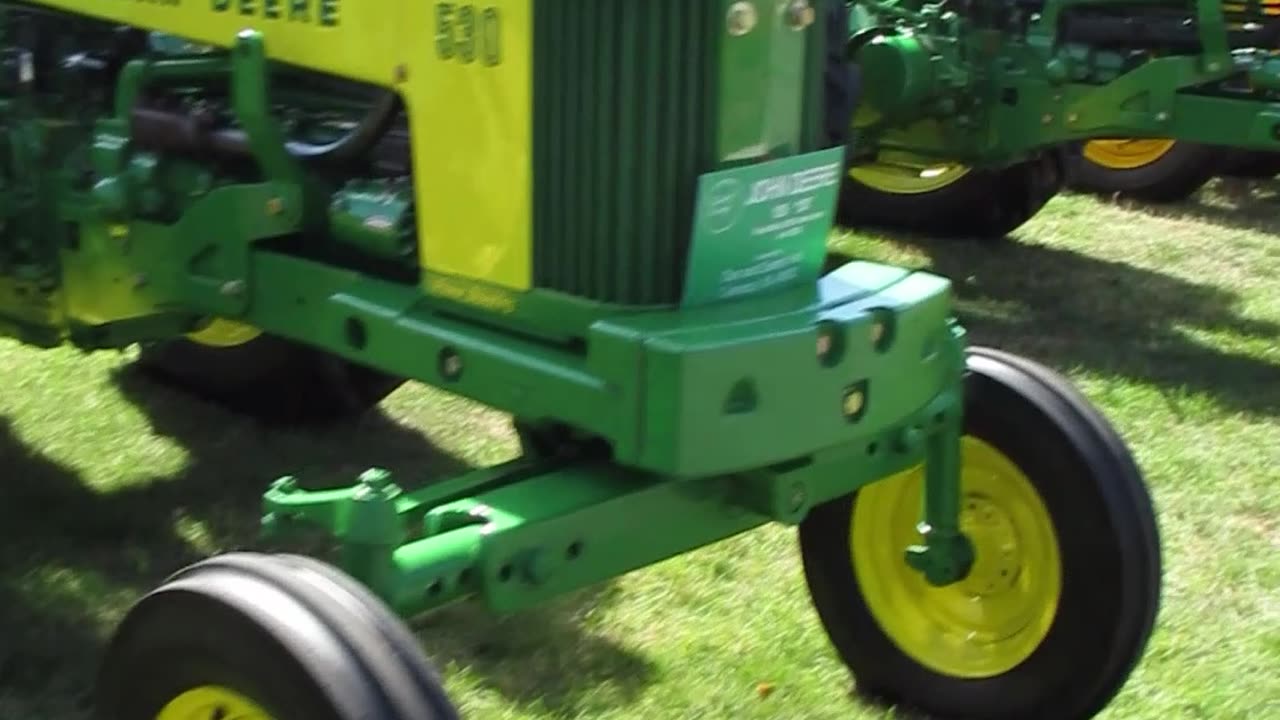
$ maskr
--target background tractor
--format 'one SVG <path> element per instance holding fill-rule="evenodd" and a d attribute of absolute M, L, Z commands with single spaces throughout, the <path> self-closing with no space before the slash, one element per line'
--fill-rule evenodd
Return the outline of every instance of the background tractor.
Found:
<path fill-rule="evenodd" d="M 1280 64 L 1272 50 L 1280 39 L 1280 18 L 1270 0 L 1239 3 L 1119 0 L 1081 2 L 1058 0 L 939 2 L 859 0 L 850 4 L 848 57 L 859 72 L 858 105 L 851 122 L 854 150 L 846 186 L 843 219 L 849 224 L 869 224 L 956 235 L 1000 237 L 1022 225 L 1064 186 L 1161 202 L 1184 199 L 1217 173 L 1266 178 L 1274 173 L 1280 136 L 1272 97 L 1280 85 Z"/>
<path fill-rule="evenodd" d="M 160 377 L 265 417 L 336 418 L 374 405 L 401 382 L 420 381 L 509 414 L 524 445 L 521 458 L 433 479 L 371 467 L 345 486 L 280 476 L 263 493 L 261 527 L 281 554 L 238 551 L 182 567 L 136 603 L 110 639 L 94 698 L 105 720 L 434 720 L 459 713 L 403 620 L 467 598 L 510 613 L 772 523 L 797 527 L 805 584 L 832 647 L 864 690 L 940 715 L 1087 719 L 1109 705 L 1143 655 L 1160 605 L 1162 557 L 1154 510 L 1137 462 L 1108 421 L 1061 377 L 1028 359 L 971 344 L 955 318 L 949 279 L 861 260 L 823 270 L 846 150 L 828 134 L 832 108 L 845 108 L 844 26 L 807 0 L 489 0 L 483 4 L 397 0 L 38 1 L 1 3 L 0 331 L 33 347 L 98 351 L 143 346 L 142 362 Z M 941 66 L 911 37 L 882 28 L 853 44 L 868 67 L 865 106 L 882 112 L 859 130 L 884 139 L 887 124 L 945 100 L 965 114 L 981 92 L 1004 98 L 1000 84 L 974 85 L 957 53 Z M 992 153 L 981 112 L 958 134 L 944 122 L 933 151 L 1007 164 L 963 175 L 957 183 L 1001 184 L 1001 213 L 976 218 L 994 228 L 1028 212 L 1060 177 L 1046 138 L 1027 136 Z M 922 7 L 927 29 L 968 27 Z M 299 556 L 294 542 L 316 538 L 316 558 Z M 1065 64 L 1063 82 L 1089 67 Z M 967 6 L 986 23 L 988 5 Z"/>

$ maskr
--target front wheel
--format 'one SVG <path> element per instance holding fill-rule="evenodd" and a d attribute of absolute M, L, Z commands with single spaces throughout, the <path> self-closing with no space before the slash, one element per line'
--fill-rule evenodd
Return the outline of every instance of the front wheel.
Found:
<path fill-rule="evenodd" d="M 137 603 L 120 626 L 107 651 L 98 685 L 98 717 L 104 720 L 455 720 L 459 716 L 410 633 L 381 602 L 339 570 L 307 558 L 236 553 L 213 558 L 184 570 Z"/>
<path fill-rule="evenodd" d="M 946 587 L 933 587 L 904 561 L 904 548 L 920 541 L 917 532 L 923 476 L 921 467 L 886 479 L 815 509 L 799 528 L 803 563 L 813 603 L 838 654 L 866 693 L 943 717 L 1075 720 L 1092 717 L 1119 691 L 1143 653 L 1159 607 L 1162 562 L 1154 510 L 1138 468 L 1113 428 L 1059 376 L 1032 362 L 993 350 L 973 349 L 968 358 L 961 473 L 962 503 L 961 527 L 976 547 L 975 563 L 967 578 Z"/>

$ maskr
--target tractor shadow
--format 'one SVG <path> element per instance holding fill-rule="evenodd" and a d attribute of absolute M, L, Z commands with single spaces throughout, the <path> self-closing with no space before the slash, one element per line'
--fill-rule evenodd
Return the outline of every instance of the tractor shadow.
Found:
<path fill-rule="evenodd" d="M 923 252 L 927 257 L 924 267 L 953 280 L 959 319 L 968 331 L 971 343 L 997 347 L 1036 359 L 1063 371 L 1078 369 L 1155 385 L 1173 401 L 1183 392 L 1202 393 L 1231 410 L 1260 415 L 1280 415 L 1280 365 L 1194 338 L 1193 333 L 1229 333 L 1237 338 L 1257 339 L 1271 346 L 1280 340 L 1280 324 L 1243 317 L 1238 310 L 1239 299 L 1234 293 L 1212 285 L 1195 283 L 1161 273 L 1064 250 L 1009 239 L 992 243 L 961 240 L 943 240 L 894 234 L 890 239 Z M 848 258 L 833 255 L 827 265 L 837 265 Z"/>
<path fill-rule="evenodd" d="M 1280 235 L 1280 179 L 1215 178 L 1186 200 L 1166 205 L 1117 200 L 1116 204 L 1128 210 L 1154 217 L 1193 220 L 1229 229 L 1269 233 Z"/>
<path fill-rule="evenodd" d="M 330 428 L 291 429 L 265 426 L 232 415 L 157 384 L 127 366 L 113 377 L 120 392 L 147 415 L 153 433 L 179 443 L 187 452 L 187 466 L 171 476 L 154 476 L 105 493 L 89 487 L 77 471 L 48 459 L 16 437 L 9 422 L 0 417 L 0 679 L 0 716 L 79 720 L 90 716 L 92 687 L 100 654 L 123 610 L 176 569 L 223 550 L 262 548 L 257 536 L 262 491 L 274 477 L 295 473 L 304 487 L 347 485 L 366 467 L 387 467 L 398 479 L 444 477 L 466 469 L 466 464 L 431 444 L 427 437 L 377 411 Z M 575 717 L 577 697 L 593 693 L 593 684 L 611 684 L 632 698 L 652 675 L 646 661 L 608 640 L 581 629 L 576 619 L 610 599 L 612 587 L 607 584 L 513 619 L 493 618 L 466 604 L 427 618 L 428 627 L 445 617 L 447 628 L 423 634 L 424 648 L 437 664 L 458 669 L 517 703 L 536 703 Z"/>

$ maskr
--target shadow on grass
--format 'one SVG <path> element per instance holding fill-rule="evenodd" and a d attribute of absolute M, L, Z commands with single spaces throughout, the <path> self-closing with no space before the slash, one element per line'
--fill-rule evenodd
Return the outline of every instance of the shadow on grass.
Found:
<path fill-rule="evenodd" d="M 1126 209 L 1154 217 L 1194 220 L 1230 229 L 1257 231 L 1280 235 L 1280 179 L 1217 178 L 1184 201 L 1167 204 L 1156 204 L 1131 201 L 1118 201 Z"/>
<path fill-rule="evenodd" d="M 1161 273 L 1065 250 L 1011 240 L 988 243 L 894 235 L 892 239 L 925 252 L 929 270 L 953 279 L 957 299 L 957 314 L 970 333 L 970 341 L 1022 354 L 1063 370 L 1076 368 L 1153 384 L 1174 395 L 1184 391 L 1203 393 L 1232 410 L 1265 415 L 1280 414 L 1280 366 L 1239 351 L 1218 346 L 1210 337 L 1230 337 L 1233 343 L 1256 340 L 1271 346 L 1280 341 L 1280 324 L 1243 317 L 1237 310 L 1238 296 L 1215 285 L 1195 283 Z M 844 261 L 845 257 L 831 257 L 831 266 Z"/>
<path fill-rule="evenodd" d="M 609 607 L 619 596 L 618 586 L 612 581 L 581 590 L 543 606 L 496 618 L 475 604 L 455 605 L 427 615 L 414 623 L 415 630 L 432 656 L 461 666 L 483 687 L 521 705 L 536 708 L 540 714 L 555 717 L 584 717 L 591 708 L 629 705 L 655 677 L 656 669 L 646 658 L 626 651 L 607 639 L 583 630 L 587 615 Z"/>
<path fill-rule="evenodd" d="M 153 476 L 111 492 L 94 491 L 75 472 L 33 452 L 14 436 L 7 420 L 0 423 L 0 709 L 58 720 L 86 717 L 99 653 L 123 610 L 172 571 L 217 551 L 255 547 L 262 493 L 271 478 L 294 473 L 305 487 L 345 486 L 370 465 L 388 468 L 401 480 L 447 476 L 464 469 L 464 463 L 433 446 L 427 438 L 375 411 L 355 421 L 328 428 L 297 430 L 264 427 L 156 385 L 128 367 L 114 377 L 122 394 L 146 413 L 155 434 L 177 441 L 188 453 L 187 467 L 173 476 Z M 440 665 L 457 664 L 515 701 L 540 704 L 565 715 L 576 715 L 575 699 L 592 691 L 593 684 L 613 683 L 634 696 L 651 675 L 644 660 L 580 629 L 574 619 L 607 597 L 608 585 L 511 620 L 490 617 L 467 605 L 434 617 L 464 617 L 437 638 L 425 633 L 426 651 Z"/>

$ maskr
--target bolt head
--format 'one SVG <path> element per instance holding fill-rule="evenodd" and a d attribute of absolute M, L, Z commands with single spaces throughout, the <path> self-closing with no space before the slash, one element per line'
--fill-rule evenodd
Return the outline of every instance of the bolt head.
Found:
<path fill-rule="evenodd" d="M 816 351 L 819 359 L 824 359 L 830 352 L 832 348 L 832 339 L 830 335 L 826 334 L 821 334 L 817 337 L 816 346 Z"/>
<path fill-rule="evenodd" d="M 843 406 L 844 414 L 848 417 L 852 417 L 858 415 L 865 406 L 865 393 L 861 390 L 853 390 L 846 394 L 844 399 Z"/>
<path fill-rule="evenodd" d="M 727 25 L 729 34 L 734 37 L 739 37 L 750 33 L 758 23 L 758 12 L 754 3 L 744 0 L 732 4 L 728 10 L 727 19 Z"/>
<path fill-rule="evenodd" d="M 792 29 L 798 31 L 806 29 L 813 24 L 816 18 L 816 13 L 811 3 L 807 0 L 794 0 L 788 4 L 785 13 L 786 24 Z"/>
<path fill-rule="evenodd" d="M 361 485 L 372 490 L 380 491 L 385 489 L 391 485 L 391 476 L 389 472 L 380 468 L 372 468 L 360 474 L 359 481 Z"/>
<path fill-rule="evenodd" d="M 870 334 L 870 341 L 873 346 L 879 346 L 884 339 L 886 334 L 886 328 L 884 322 L 875 322 L 871 325 Z"/>

